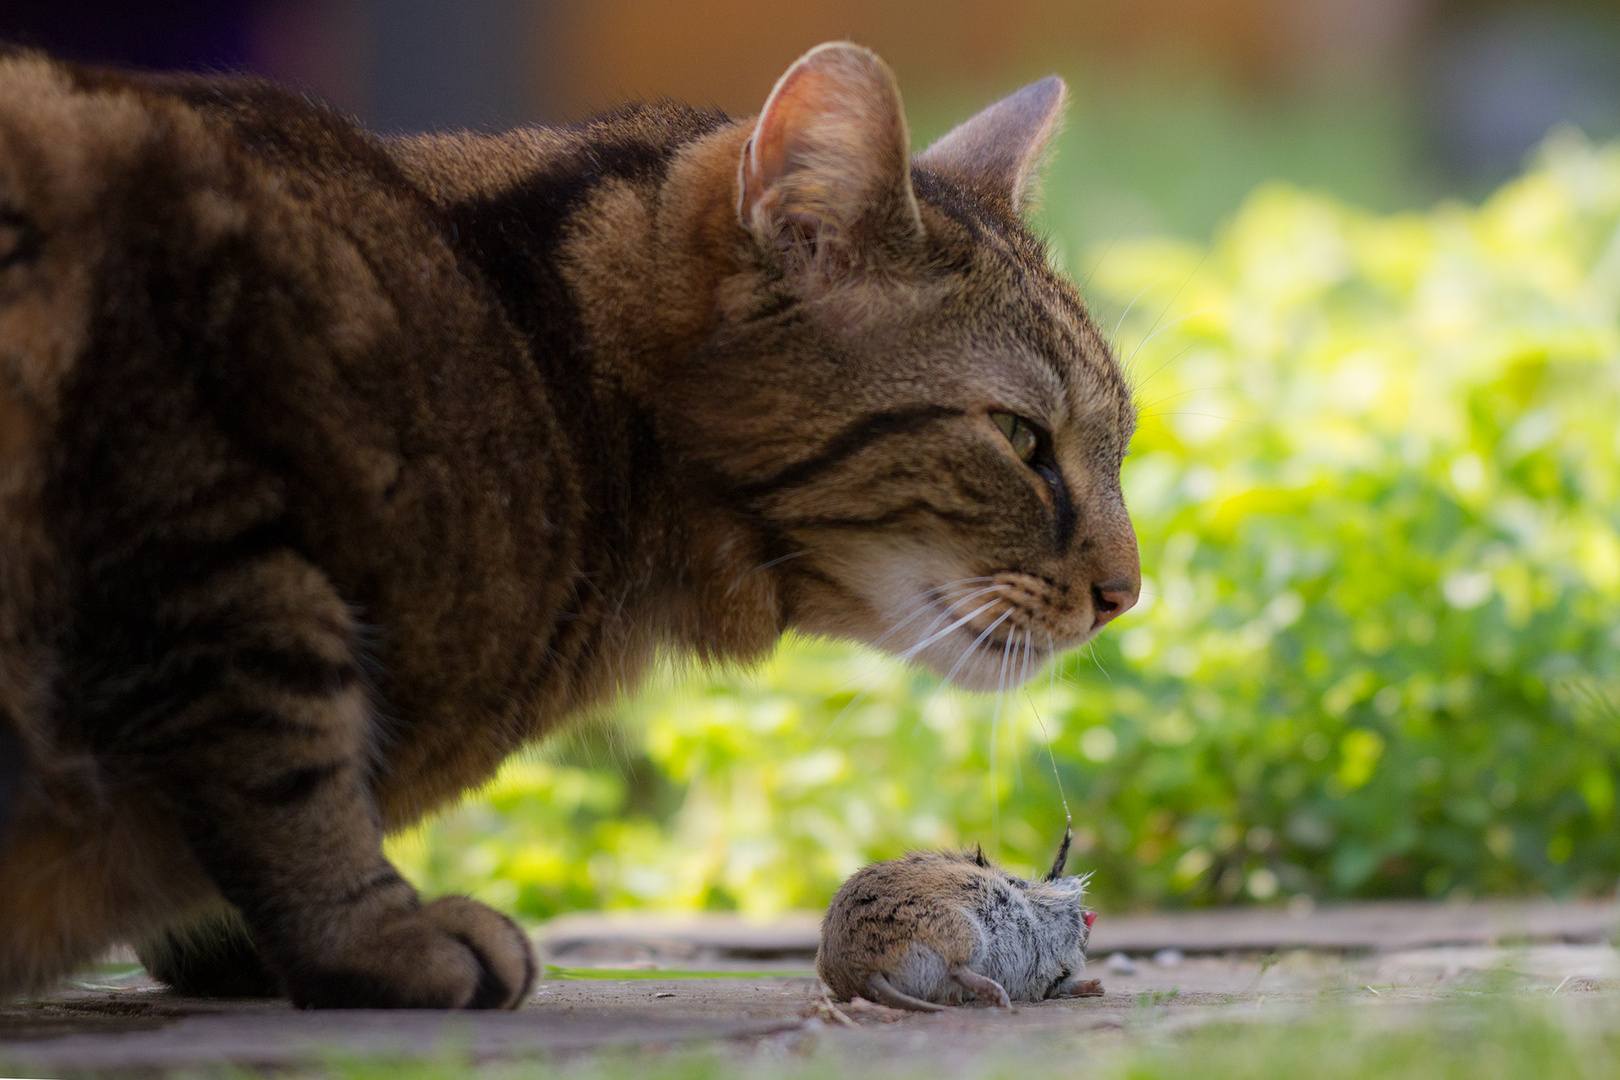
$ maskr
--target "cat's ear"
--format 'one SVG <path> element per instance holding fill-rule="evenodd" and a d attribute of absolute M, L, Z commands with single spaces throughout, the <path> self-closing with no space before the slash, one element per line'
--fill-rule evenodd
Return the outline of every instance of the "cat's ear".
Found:
<path fill-rule="evenodd" d="M 908 133 L 897 84 L 891 70 L 871 51 L 849 43 L 828 43 L 811 50 L 792 65 L 775 86 L 742 153 L 739 172 L 738 218 L 760 241 L 825 269 L 869 267 L 915 243 L 923 234 L 909 174 Z"/>
<path fill-rule="evenodd" d="M 919 165 L 958 180 L 979 193 L 1008 202 L 1017 213 L 1032 200 L 1043 155 L 1061 125 L 1067 94 L 1063 79 L 1050 75 L 989 106 L 945 135 L 916 158 Z"/>

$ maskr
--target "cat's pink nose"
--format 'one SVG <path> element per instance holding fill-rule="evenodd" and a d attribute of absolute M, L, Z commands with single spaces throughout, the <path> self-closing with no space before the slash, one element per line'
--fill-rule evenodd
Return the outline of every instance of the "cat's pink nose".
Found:
<path fill-rule="evenodd" d="M 1131 608 L 1137 602 L 1139 594 L 1139 580 L 1123 578 L 1091 586 L 1095 613 L 1093 629 L 1099 629 L 1105 624 Z"/>

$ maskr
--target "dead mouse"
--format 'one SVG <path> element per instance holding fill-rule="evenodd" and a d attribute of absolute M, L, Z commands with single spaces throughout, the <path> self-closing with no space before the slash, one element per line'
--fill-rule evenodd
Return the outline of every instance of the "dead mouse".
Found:
<path fill-rule="evenodd" d="M 836 894 L 823 921 L 815 969 L 837 1001 L 861 997 L 897 1008 L 932 1011 L 962 1002 L 965 996 L 1011 1008 L 1011 1002 L 1102 994 L 1097 980 L 1081 981 L 1085 949 L 1095 914 L 1082 906 L 1087 876 L 1063 876 L 1072 834 L 1067 830 L 1049 874 L 1038 880 L 1019 879 L 989 862 L 981 852 L 917 852 L 866 867 L 851 876 Z"/>

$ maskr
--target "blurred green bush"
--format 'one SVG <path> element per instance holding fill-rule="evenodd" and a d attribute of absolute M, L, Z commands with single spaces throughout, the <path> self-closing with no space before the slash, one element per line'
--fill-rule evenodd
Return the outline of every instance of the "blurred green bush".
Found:
<path fill-rule="evenodd" d="M 1533 169 L 1477 208 L 1447 203 L 1426 214 L 1369 215 L 1313 193 L 1276 185 L 1257 190 L 1207 249 L 1171 239 L 1121 241 L 1100 257 L 1085 292 L 1120 321 L 1116 340 L 1138 384 L 1143 420 L 1125 468 L 1125 487 L 1143 545 L 1144 602 L 1094 644 L 1002 701 L 938 689 L 937 680 L 857 649 L 795 640 L 755 673 L 663 682 L 606 724 L 508 767 L 480 799 L 393 844 L 403 867 L 430 890 L 464 889 L 530 917 L 592 907 L 733 908 L 759 912 L 823 904 L 849 871 L 912 846 L 982 842 L 1016 868 L 1044 866 L 1064 824 L 1058 777 L 1074 816 L 1078 867 L 1095 869 L 1094 894 L 1104 908 L 1256 900 L 1612 890 L 1620 870 L 1616 793 L 1620 770 L 1620 656 L 1620 147 L 1595 149 L 1573 134 L 1554 137 Z"/>

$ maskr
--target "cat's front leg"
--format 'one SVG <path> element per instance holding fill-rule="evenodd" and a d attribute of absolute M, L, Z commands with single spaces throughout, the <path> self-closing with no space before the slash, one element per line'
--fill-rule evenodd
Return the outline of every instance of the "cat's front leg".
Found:
<path fill-rule="evenodd" d="M 353 617 L 319 570 L 284 548 L 197 582 L 165 606 L 172 624 L 153 631 L 168 646 L 137 695 L 161 703 L 129 737 L 125 748 L 163 789 L 200 864 L 241 914 L 269 968 L 295 1003 L 307 1007 L 512 1008 L 527 998 L 537 971 L 527 936 L 509 919 L 472 900 L 456 896 L 425 903 L 381 853 L 381 831 L 369 787 L 373 730 L 371 706 L 355 662 Z"/>

